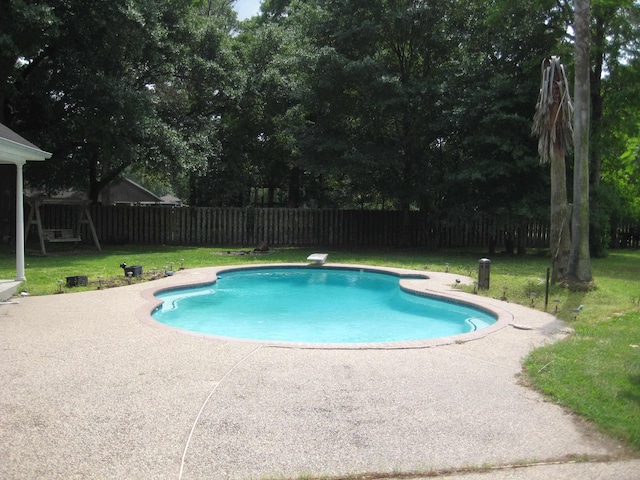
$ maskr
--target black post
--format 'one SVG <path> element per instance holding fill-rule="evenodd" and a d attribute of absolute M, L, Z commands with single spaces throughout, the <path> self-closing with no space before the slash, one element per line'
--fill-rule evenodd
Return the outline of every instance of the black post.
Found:
<path fill-rule="evenodd" d="M 548 266 L 546 273 L 546 282 L 545 301 L 545 312 L 547 311 L 548 303 L 549 292 L 550 276 L 550 269 Z"/>

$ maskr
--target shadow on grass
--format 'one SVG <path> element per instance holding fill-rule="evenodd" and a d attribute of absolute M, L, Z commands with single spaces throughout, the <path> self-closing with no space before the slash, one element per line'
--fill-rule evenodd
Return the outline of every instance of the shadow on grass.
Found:
<path fill-rule="evenodd" d="M 631 388 L 624 391 L 619 395 L 624 398 L 634 402 L 640 406 L 640 374 L 634 374 L 629 376 L 629 383 L 631 384 Z"/>

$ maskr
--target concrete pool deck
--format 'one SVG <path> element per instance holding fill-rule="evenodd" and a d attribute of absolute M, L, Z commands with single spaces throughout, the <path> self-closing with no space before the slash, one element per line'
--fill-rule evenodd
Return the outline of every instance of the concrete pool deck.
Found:
<path fill-rule="evenodd" d="M 383 474 L 375 478 L 409 478 L 441 471 L 443 478 L 479 479 L 492 478 L 527 479 L 570 478 L 631 479 L 640 476 L 640 460 L 631 458 L 621 445 L 595 431 L 592 427 L 518 382 L 522 358 L 534 348 L 561 338 L 568 333 L 552 315 L 497 300 L 483 300 L 509 312 L 520 329 L 509 325 L 474 341 L 419 348 L 391 349 L 306 349 L 183 334 L 138 318 L 149 307 L 149 289 L 207 280 L 213 269 L 192 269 L 157 281 L 98 291 L 16 299 L 17 304 L 0 305 L 0 478 L 273 479 L 322 476 L 364 478 L 367 473 Z M 427 288 L 459 297 L 475 297 L 453 289 L 456 275 L 428 273 Z M 478 468 L 526 464 L 538 466 L 473 471 Z"/>

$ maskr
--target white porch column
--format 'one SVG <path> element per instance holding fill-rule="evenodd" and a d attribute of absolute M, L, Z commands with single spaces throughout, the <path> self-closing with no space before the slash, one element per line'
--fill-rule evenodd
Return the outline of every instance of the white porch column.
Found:
<path fill-rule="evenodd" d="M 16 166 L 16 244 L 16 281 L 22 281 L 26 280 L 25 273 L 25 247 L 24 232 L 25 234 L 24 217 L 23 188 L 23 169 L 24 163 L 17 163 Z"/>

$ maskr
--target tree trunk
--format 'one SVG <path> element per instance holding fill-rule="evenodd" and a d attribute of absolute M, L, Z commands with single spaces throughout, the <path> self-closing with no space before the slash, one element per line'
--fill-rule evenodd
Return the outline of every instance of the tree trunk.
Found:
<path fill-rule="evenodd" d="M 273 182 L 269 180 L 267 188 L 267 207 L 270 208 L 274 207 L 275 201 L 275 186 Z"/>
<path fill-rule="evenodd" d="M 562 131 L 566 113 L 561 107 L 561 100 L 563 93 L 560 89 L 560 85 L 563 81 L 560 72 L 556 70 L 553 81 L 553 93 L 554 103 L 551 108 L 551 118 L 557 118 L 557 121 L 553 122 L 552 127 L 556 129 L 556 138 L 550 152 L 550 163 L 551 167 L 550 176 L 551 183 L 550 228 L 550 242 L 552 262 L 552 273 L 551 280 L 553 284 L 567 279 L 571 244 L 570 223 L 567 190 L 565 151 L 562 140 Z"/>
<path fill-rule="evenodd" d="M 197 176 L 193 172 L 189 174 L 189 193 L 188 198 L 189 206 L 194 207 L 198 205 L 198 187 Z"/>
<path fill-rule="evenodd" d="M 517 254 L 522 256 L 526 254 L 526 242 L 528 227 L 526 220 L 521 220 L 518 228 L 517 241 Z"/>
<path fill-rule="evenodd" d="M 98 198 L 99 189 L 98 168 L 98 163 L 97 156 L 92 156 L 89 160 L 89 175 L 88 196 L 90 201 L 97 204 Z"/>
<path fill-rule="evenodd" d="M 579 284 L 589 283 L 592 279 L 589 245 L 589 138 L 590 116 L 590 67 L 589 63 L 590 47 L 590 0 L 575 0 L 575 72 L 574 105 L 574 203 L 572 218 L 572 237 L 569 267 L 569 280 Z"/>
<path fill-rule="evenodd" d="M 565 280 L 568 273 L 570 249 L 571 249 L 570 226 L 570 221 L 567 197 L 566 168 L 564 150 L 560 147 L 554 147 L 550 165 L 551 170 L 550 177 L 551 181 L 550 224 L 550 243 L 552 263 L 552 272 L 551 281 L 554 283 Z"/>
<path fill-rule="evenodd" d="M 590 146 L 590 209 L 593 217 L 597 218 L 600 207 L 599 190 L 600 184 L 602 157 L 602 148 L 601 141 L 603 129 L 603 98 L 602 75 L 604 63 L 604 51 L 606 39 L 604 22 L 602 18 L 595 18 L 595 35 L 593 41 L 596 52 L 594 68 L 590 78 L 591 84 L 591 124 L 590 129 L 593 140 Z M 592 221 L 590 223 L 590 250 L 593 257 L 601 258 L 606 255 L 606 246 L 603 241 L 604 236 L 602 221 Z"/>
<path fill-rule="evenodd" d="M 301 171 L 300 167 L 295 167 L 291 168 L 289 175 L 288 202 L 288 208 L 298 208 L 300 205 L 300 181 Z"/>
<path fill-rule="evenodd" d="M 411 198 L 413 190 L 412 186 L 414 181 L 413 176 L 413 163 L 409 155 L 404 154 L 404 159 L 403 178 L 402 182 L 403 186 L 403 191 L 400 195 L 401 201 L 400 209 L 401 208 L 402 221 L 400 226 L 399 247 L 406 247 L 410 246 L 410 222 Z"/>

